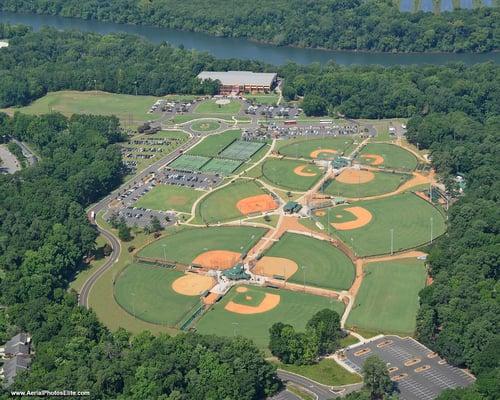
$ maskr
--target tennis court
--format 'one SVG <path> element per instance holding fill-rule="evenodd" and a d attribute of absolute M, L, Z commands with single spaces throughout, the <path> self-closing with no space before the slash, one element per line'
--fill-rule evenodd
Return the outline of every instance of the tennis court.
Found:
<path fill-rule="evenodd" d="M 242 163 L 241 161 L 222 158 L 213 158 L 202 167 L 200 171 L 224 175 L 229 175 L 239 167 Z"/>
<path fill-rule="evenodd" d="M 236 140 L 228 146 L 219 154 L 221 157 L 238 160 L 247 160 L 261 148 L 265 145 L 265 143 L 245 141 L 241 140 Z"/>
<path fill-rule="evenodd" d="M 184 154 L 172 162 L 169 166 L 176 169 L 184 171 L 198 171 L 206 164 L 210 161 L 210 157 L 196 156 L 192 155 Z"/>

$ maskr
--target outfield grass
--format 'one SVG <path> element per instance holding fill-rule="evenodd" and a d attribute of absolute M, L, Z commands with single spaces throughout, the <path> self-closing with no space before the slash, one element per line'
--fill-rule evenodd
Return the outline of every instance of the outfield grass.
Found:
<path fill-rule="evenodd" d="M 347 322 L 348 325 L 384 333 L 414 334 L 416 317 L 419 306 L 419 291 L 425 286 L 426 274 L 424 262 L 416 259 L 401 259 L 396 261 L 371 263 L 364 267 L 365 275 L 354 305 Z"/>
<path fill-rule="evenodd" d="M 230 100 L 229 104 L 222 105 L 216 103 L 216 100 L 211 100 L 203 101 L 198 104 L 195 109 L 194 112 L 202 114 L 218 113 L 227 114 L 232 114 L 230 115 L 238 114 L 241 108 L 241 103 L 234 100 Z"/>
<path fill-rule="evenodd" d="M 312 164 L 309 164 L 303 161 L 270 158 L 265 161 L 262 166 L 262 172 L 264 177 L 273 185 L 287 189 L 299 191 L 306 191 L 316 183 L 320 179 L 323 172 L 320 168 Z M 317 176 L 299 176 L 294 171 L 295 168 L 302 165 L 306 165 L 305 172 L 315 173 Z"/>
<path fill-rule="evenodd" d="M 374 154 L 382 156 L 384 159 L 384 163 L 380 166 L 393 169 L 414 170 L 416 167 L 418 162 L 416 157 L 408 151 L 396 145 L 385 143 L 368 143 L 360 152 L 356 159 L 358 161 L 364 164 L 369 164 L 369 160 L 367 161 L 361 156 L 364 154 Z"/>
<path fill-rule="evenodd" d="M 247 180 L 237 180 L 229 185 L 214 191 L 208 195 L 198 204 L 197 213 L 204 222 L 212 223 L 225 221 L 235 219 L 243 216 L 237 208 L 236 205 L 238 201 L 247 197 L 263 194 L 265 193 L 258 184 L 253 181 Z"/>
<path fill-rule="evenodd" d="M 204 139 L 197 145 L 193 148 L 187 152 L 187 154 L 203 156 L 208 157 L 216 157 L 219 153 L 233 142 L 241 137 L 241 130 L 230 130 L 219 134 L 213 135 L 208 136 Z"/>
<path fill-rule="evenodd" d="M 412 193 L 405 193 L 380 199 L 355 202 L 349 205 L 330 208 L 330 223 L 345 222 L 355 219 L 352 214 L 344 210 L 346 207 L 359 206 L 365 208 L 372 214 L 372 220 L 365 226 L 351 230 L 336 230 L 332 227 L 330 231 L 334 232 L 348 245 L 352 247 L 358 255 L 365 256 L 390 253 L 391 247 L 390 229 L 394 229 L 394 252 L 415 247 L 426 243 L 430 240 L 431 226 L 430 218 L 433 218 L 433 235 L 434 239 L 445 232 L 446 228 L 444 217 L 435 207 Z M 328 227 L 328 216 L 317 217 L 324 226 Z"/>
<path fill-rule="evenodd" d="M 276 322 L 281 322 L 291 324 L 299 331 L 304 330 L 307 322 L 316 312 L 326 308 L 332 308 L 341 315 L 345 306 L 339 301 L 330 302 L 328 298 L 297 292 L 267 288 L 248 286 L 249 291 L 245 295 L 251 295 L 257 292 L 265 292 L 280 295 L 280 303 L 273 309 L 264 313 L 245 315 L 224 310 L 225 305 L 239 294 L 233 289 L 209 310 L 198 322 L 196 328 L 199 333 L 226 336 L 240 335 L 250 338 L 262 349 L 267 348 L 269 340 L 269 328 Z"/>
<path fill-rule="evenodd" d="M 192 229 L 187 229 L 175 234 L 163 237 L 144 248 L 139 252 L 139 256 L 155 258 L 165 258 L 173 262 L 179 262 L 183 264 L 188 264 L 200 254 L 206 251 L 215 250 L 225 250 L 237 252 L 248 251 L 266 232 L 266 228 L 259 228 L 240 226 L 233 227 L 215 227 Z"/>
<path fill-rule="evenodd" d="M 220 123 L 216 121 L 210 120 L 198 120 L 200 121 L 196 121 L 191 125 L 191 129 L 202 132 L 214 131 L 218 129 L 220 127 Z"/>
<path fill-rule="evenodd" d="M 303 365 L 285 364 L 281 362 L 273 362 L 278 368 L 287 371 L 303 376 L 328 386 L 339 386 L 361 382 L 361 378 L 359 375 L 351 373 L 342 367 L 333 360 L 331 359 L 323 359 L 316 364 L 308 365 Z"/>
<path fill-rule="evenodd" d="M 121 94 L 115 94 L 98 91 L 78 92 L 80 91 L 60 91 L 58 92 L 51 92 L 27 106 L 22 108 L 10 109 L 7 111 L 19 111 L 29 114 L 43 114 L 53 111 L 57 111 L 68 116 L 76 113 L 81 114 L 116 115 L 126 125 L 129 121 L 133 124 L 138 124 L 145 121 L 157 119 L 161 114 L 148 114 L 147 112 L 150 108 L 159 98 L 151 96 L 137 96 Z"/>
<path fill-rule="evenodd" d="M 304 283 L 304 270 L 306 284 L 324 288 L 340 290 L 349 288 L 354 280 L 355 273 L 354 266 L 350 260 L 345 254 L 335 247 L 327 242 L 302 235 L 291 233 L 286 233 L 266 252 L 265 256 L 281 257 L 290 259 L 296 262 L 299 268 L 295 274 L 290 277 L 289 281 L 297 283 Z"/>
<path fill-rule="evenodd" d="M 140 198 L 135 204 L 136 207 L 143 207 L 148 209 L 168 211 L 169 210 L 173 210 L 181 212 L 190 213 L 193 204 L 204 192 L 200 190 L 196 190 L 191 188 L 182 186 L 166 185 L 161 184 L 156 186 L 149 192 Z"/>
<path fill-rule="evenodd" d="M 114 287 L 116 301 L 129 313 L 140 319 L 152 323 L 170 326 L 172 327 L 182 320 L 185 316 L 194 306 L 200 302 L 200 296 L 187 296 L 176 293 L 171 286 L 174 281 L 184 275 L 185 273 L 158 266 L 143 264 L 131 264 L 125 268 L 117 278 Z"/>
<path fill-rule="evenodd" d="M 365 183 L 356 184 L 342 183 L 336 180 L 333 180 L 329 182 L 323 192 L 330 195 L 351 198 L 359 198 L 379 195 L 395 191 L 398 187 L 409 179 L 412 175 L 372 171 L 374 178 L 373 180 Z"/>
<path fill-rule="evenodd" d="M 277 149 L 280 154 L 291 157 L 302 158 L 311 158 L 310 153 L 317 150 L 336 150 L 340 156 L 340 154 L 350 152 L 354 147 L 352 137 L 345 136 L 347 137 L 335 137 L 313 138 L 302 138 L 283 141 L 279 141 L 277 145 Z M 324 153 L 323 158 L 331 159 L 336 155 L 332 154 Z M 318 158 L 322 158 L 321 154 Z"/>

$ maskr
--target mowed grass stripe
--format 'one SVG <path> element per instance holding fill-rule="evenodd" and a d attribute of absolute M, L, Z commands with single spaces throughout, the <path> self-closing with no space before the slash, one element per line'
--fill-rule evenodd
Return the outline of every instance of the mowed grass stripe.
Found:
<path fill-rule="evenodd" d="M 200 300 L 199 296 L 187 296 L 176 293 L 171 286 L 174 281 L 184 275 L 184 273 L 158 266 L 143 264 L 131 264 L 119 275 L 114 286 L 116 300 L 126 311 L 140 319 L 152 323 L 171 326 L 172 327 L 182 319 Z"/>
<path fill-rule="evenodd" d="M 237 209 L 236 205 L 239 200 L 256 195 L 266 194 L 258 184 L 253 181 L 247 180 L 240 180 L 214 191 L 208 195 L 199 203 L 197 212 L 204 222 L 220 222 L 238 218 L 242 216 L 241 212 Z"/>
<path fill-rule="evenodd" d="M 251 286 L 247 286 L 250 294 L 256 291 L 280 295 L 280 304 L 268 312 L 250 315 L 238 314 L 224 310 L 225 305 L 239 294 L 233 289 L 219 302 L 214 305 L 198 322 L 196 326 L 198 332 L 204 334 L 215 334 L 221 336 L 241 335 L 253 340 L 259 348 L 266 349 L 269 343 L 269 328 L 277 321 L 293 325 L 298 330 L 304 330 L 307 322 L 313 314 L 325 308 L 332 308 L 342 316 L 344 308 L 343 302 L 332 301 L 328 298 L 304 293 Z"/>
<path fill-rule="evenodd" d="M 200 254 L 206 251 L 217 250 L 224 250 L 238 252 L 247 251 L 268 231 L 264 228 L 260 228 L 237 226 L 235 227 L 215 227 L 192 229 L 187 229 L 171 235 L 163 237 L 145 247 L 139 251 L 138 255 L 144 257 L 161 259 L 165 257 L 167 260 L 184 264 L 188 264 Z"/>
<path fill-rule="evenodd" d="M 419 306 L 419 291 L 425 286 L 426 274 L 424 262 L 416 259 L 401 259 L 396 261 L 371 263 L 364 267 L 365 275 L 354 305 L 347 322 L 350 327 L 354 326 L 364 329 L 387 333 L 413 334 L 415 329 L 416 314 Z"/>
<path fill-rule="evenodd" d="M 182 186 L 166 185 L 161 184 L 156 186 L 149 192 L 140 198 L 135 204 L 136 207 L 141 207 L 149 209 L 164 211 L 173 210 L 181 212 L 190 213 L 193 204 L 204 192 L 200 190 L 196 190 L 191 188 Z"/>
<path fill-rule="evenodd" d="M 266 252 L 265 256 L 281 257 L 290 259 L 296 262 L 299 268 L 295 274 L 289 279 L 291 282 L 304 283 L 304 275 L 306 284 L 325 288 L 342 290 L 350 287 L 354 279 L 355 272 L 354 266 L 349 258 L 340 250 L 327 242 L 302 235 L 291 233 L 286 233 Z M 305 266 L 305 276 L 303 268 Z"/>

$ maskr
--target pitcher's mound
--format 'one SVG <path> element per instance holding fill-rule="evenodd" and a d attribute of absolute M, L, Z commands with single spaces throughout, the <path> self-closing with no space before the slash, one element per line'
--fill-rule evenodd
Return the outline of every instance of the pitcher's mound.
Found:
<path fill-rule="evenodd" d="M 362 154 L 361 157 L 362 158 L 368 161 L 369 161 L 370 165 L 376 166 L 381 165 L 384 163 L 384 159 L 382 156 L 375 154 Z"/>
<path fill-rule="evenodd" d="M 172 284 L 172 289 L 176 292 L 183 295 L 190 296 L 198 296 L 206 291 L 211 289 L 215 284 L 215 280 L 211 277 L 195 274 L 187 274 L 175 280 Z"/>
<path fill-rule="evenodd" d="M 337 150 L 331 149 L 318 149 L 320 150 L 315 150 L 310 153 L 310 157 L 315 159 L 318 158 L 332 158 L 332 156 L 338 153 Z"/>
<path fill-rule="evenodd" d="M 338 230 L 350 230 L 360 228 L 366 225 L 370 222 L 372 218 L 372 214 L 366 209 L 362 207 L 357 206 L 355 207 L 350 207 L 343 209 L 349 212 L 357 218 L 355 220 L 346 222 L 338 223 L 330 223 L 334 228 Z"/>
<path fill-rule="evenodd" d="M 369 182 L 373 180 L 375 176 L 372 172 L 363 170 L 351 169 L 346 169 L 339 174 L 336 178 L 337 182 L 348 184 L 360 184 Z"/>
<path fill-rule="evenodd" d="M 269 311 L 275 308 L 280 302 L 280 295 L 274 294 L 266 293 L 261 303 L 256 306 L 246 305 L 235 303 L 237 302 L 230 301 L 226 304 L 225 309 L 227 311 L 239 314 L 243 314 L 248 315 L 262 313 Z"/>
<path fill-rule="evenodd" d="M 292 260 L 285 258 L 279 257 L 263 256 L 257 263 L 253 271 L 255 274 L 262 275 L 270 277 L 277 276 L 281 276 L 287 279 L 296 273 L 298 269 L 297 263 Z"/>
<path fill-rule="evenodd" d="M 244 293 L 248 291 L 248 288 L 247 288 L 243 286 L 240 286 L 236 288 L 236 292 L 239 293 Z"/>
<path fill-rule="evenodd" d="M 271 195 L 267 194 L 263 194 L 249 197 L 239 200 L 236 205 L 237 209 L 244 215 L 249 214 L 260 212 L 264 212 L 268 211 L 275 210 L 278 206 L 274 199 Z"/>
<path fill-rule="evenodd" d="M 220 250 L 213 250 L 202 253 L 195 258 L 192 262 L 194 264 L 201 265 L 202 267 L 214 269 L 227 269 L 232 267 L 237 264 L 241 254 L 232 251 Z"/>
<path fill-rule="evenodd" d="M 317 175 L 315 172 L 309 172 L 307 171 L 308 167 L 308 165 L 301 165 L 294 168 L 294 173 L 299 176 L 308 177 L 313 177 Z"/>

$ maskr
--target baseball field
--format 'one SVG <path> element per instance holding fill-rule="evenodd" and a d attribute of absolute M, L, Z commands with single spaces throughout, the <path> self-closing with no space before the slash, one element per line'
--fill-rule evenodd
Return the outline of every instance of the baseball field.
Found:
<path fill-rule="evenodd" d="M 358 255 L 365 256 L 390 253 L 391 247 L 391 237 L 390 230 L 393 229 L 393 250 L 397 251 L 415 247 L 427 243 L 431 237 L 431 225 L 434 239 L 445 232 L 445 220 L 443 216 L 435 207 L 412 193 L 404 193 L 397 195 L 375 200 L 359 201 L 349 205 L 340 206 L 328 209 L 315 211 L 315 218 L 320 220 L 327 230 L 329 220 L 331 225 L 330 231 L 339 236 L 345 243 L 353 248 Z"/>
<path fill-rule="evenodd" d="M 348 318 L 347 325 L 384 333 L 413 334 L 415 329 L 416 314 L 419 307 L 419 300 L 418 293 L 425 286 L 426 274 L 424 262 L 413 258 L 411 259 L 402 259 L 391 261 L 369 263 L 364 268 L 365 275 L 353 308 Z"/>
<path fill-rule="evenodd" d="M 297 292 L 250 286 L 240 286 L 233 289 L 198 321 L 196 328 L 199 333 L 208 334 L 215 334 L 225 336 L 242 335 L 251 339 L 261 348 L 267 348 L 269 340 L 268 330 L 274 323 L 279 321 L 291 324 L 298 330 L 303 330 L 310 317 L 319 310 L 326 308 L 332 308 L 341 315 L 344 309 L 343 303 L 323 297 Z M 243 293 L 242 288 L 247 288 Z"/>
<path fill-rule="evenodd" d="M 201 201 L 198 206 L 197 212 L 202 220 L 209 223 L 226 221 L 239 218 L 245 215 L 267 211 L 277 208 L 277 204 L 272 197 L 263 190 L 260 185 L 251 180 L 237 180 L 229 185 L 212 192 Z"/>
<path fill-rule="evenodd" d="M 359 198 L 373 196 L 393 192 L 402 184 L 409 179 L 412 175 L 382 172 L 351 169 L 346 169 L 339 174 L 335 179 L 329 182 L 323 191 L 326 194 L 351 198 Z"/>
<path fill-rule="evenodd" d="M 313 164 L 302 161 L 270 158 L 265 161 L 262 166 L 262 172 L 267 181 L 273 185 L 287 189 L 298 191 L 306 191 L 311 187 L 320 179 L 323 172 L 321 168 Z"/>
<path fill-rule="evenodd" d="M 190 213 L 193 204 L 204 192 L 200 190 L 196 190 L 191 188 L 182 186 L 166 185 L 161 184 L 156 186 L 149 192 L 140 198 L 135 204 L 136 207 L 143 207 L 148 209 L 169 211 L 167 210 L 175 210 L 181 212 Z"/>
<path fill-rule="evenodd" d="M 288 141 L 284 141 L 279 144 L 277 148 L 280 154 L 290 157 L 316 159 L 332 159 L 336 156 L 346 154 L 354 148 L 352 137 L 325 137 L 316 139 L 307 138 L 293 139 Z"/>
<path fill-rule="evenodd" d="M 356 159 L 360 163 L 379 167 L 383 167 L 392 169 L 413 170 L 416 168 L 418 162 L 416 156 L 399 146 L 387 143 L 369 143 L 363 147 Z"/>
<path fill-rule="evenodd" d="M 183 264 L 188 264 L 195 261 L 198 264 L 210 267 L 212 262 L 221 267 L 224 265 L 218 265 L 218 260 L 222 263 L 226 262 L 230 263 L 238 258 L 239 254 L 246 251 L 256 243 L 265 233 L 267 229 L 241 226 L 216 227 L 187 229 L 158 239 L 139 251 L 138 256 L 143 257 L 159 259 L 165 259 L 172 262 L 177 262 Z"/>
<path fill-rule="evenodd" d="M 306 284 L 314 286 L 337 290 L 348 289 L 354 280 L 354 266 L 350 259 L 340 250 L 328 242 L 298 234 L 286 233 L 266 252 L 262 261 L 267 262 L 272 268 L 263 268 L 263 271 L 259 271 L 259 261 L 254 272 L 263 272 L 268 275 L 287 275 L 289 281 L 297 283 L 303 283 L 305 278 Z M 293 260 L 292 264 L 284 263 L 281 259 Z"/>
<path fill-rule="evenodd" d="M 115 298 L 119 305 L 131 314 L 145 321 L 162 325 L 175 326 L 191 310 L 200 302 L 200 294 L 186 295 L 180 293 L 175 290 L 175 281 L 184 279 L 185 273 L 153 265 L 136 263 L 128 265 L 117 278 L 114 287 Z M 207 287 L 212 286 L 215 281 L 211 278 L 199 276 L 200 279 L 206 280 Z"/>

